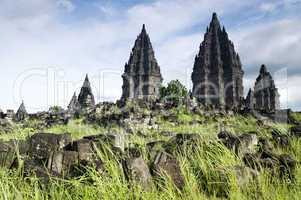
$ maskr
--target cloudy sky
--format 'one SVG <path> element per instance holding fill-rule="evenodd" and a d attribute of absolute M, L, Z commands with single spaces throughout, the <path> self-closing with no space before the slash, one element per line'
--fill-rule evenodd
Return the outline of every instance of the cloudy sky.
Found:
<path fill-rule="evenodd" d="M 301 0 L 251 0 L 247 1 L 227 0 L 54 0 L 0 0 L 0 64 L 1 70 L 0 77 L 0 108 L 4 110 L 10 108 L 16 109 L 23 99 L 29 111 L 43 110 L 52 105 L 66 106 L 74 91 L 78 92 L 86 73 L 89 74 L 97 101 L 115 100 L 121 97 L 121 76 L 125 62 L 127 62 L 132 46 L 144 22 L 152 41 L 156 56 L 164 78 L 164 84 L 173 79 L 179 79 L 190 89 L 191 83 L 190 77 L 194 58 L 197 52 L 207 26 L 211 18 L 212 12 L 217 12 L 221 23 L 225 26 L 230 38 L 234 43 L 236 50 L 240 55 L 245 73 L 244 80 L 245 93 L 253 85 L 261 64 L 265 63 L 275 79 L 281 94 L 281 102 L 283 107 L 290 107 L 296 110 L 301 110 L 301 93 L 299 88 L 301 84 Z"/>

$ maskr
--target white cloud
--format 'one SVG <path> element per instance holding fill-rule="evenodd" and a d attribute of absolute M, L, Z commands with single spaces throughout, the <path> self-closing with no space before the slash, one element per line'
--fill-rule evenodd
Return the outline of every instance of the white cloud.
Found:
<path fill-rule="evenodd" d="M 70 12 L 74 11 L 76 7 L 75 6 L 72 2 L 71 0 L 57 0 L 57 3 L 56 1 L 57 6 L 64 8 L 66 11 Z"/>
<path fill-rule="evenodd" d="M 279 3 L 269 3 L 263 2 L 265 3 L 260 4 L 259 9 L 264 12 L 271 12 L 275 10 L 277 8 L 278 4 Z"/>
<path fill-rule="evenodd" d="M 52 4 L 56 1 L 48 0 L 13 0 L 15 1 L 7 0 L 0 0 L 0 16 L 13 21 L 16 19 L 33 18 L 38 17 L 47 13 L 54 10 L 55 8 L 55 4 Z"/>
<path fill-rule="evenodd" d="M 96 4 L 95 6 L 106 16 L 110 16 L 108 17 L 116 15 L 118 11 L 114 8 L 112 6 L 100 4 Z"/>
<path fill-rule="evenodd" d="M 151 27 L 153 37 L 155 40 L 160 39 L 164 39 L 167 35 L 170 39 L 170 34 L 177 32 L 175 31 L 185 30 L 190 27 L 194 25 L 206 22 L 210 19 L 213 12 L 217 12 L 221 16 L 225 14 L 233 13 L 237 11 L 243 7 L 252 4 L 248 1 L 222 0 L 186 0 L 188 1 L 177 0 L 173 1 L 163 0 L 161 1 L 155 1 L 154 3 L 146 4 L 139 4 L 129 9 L 127 13 L 129 23 L 139 24 L 140 25 L 144 23 Z M 201 31 L 205 30 L 205 27 L 202 27 Z"/>
<path fill-rule="evenodd" d="M 271 66 L 276 68 L 271 70 L 274 71 L 284 67 L 288 68 L 290 75 L 290 70 L 294 70 L 300 65 L 301 61 L 301 57 L 297 55 L 301 52 L 301 28 L 299 25 L 300 19 L 281 19 L 281 20 L 268 23 L 264 23 L 256 25 L 249 27 L 242 27 L 236 30 L 231 30 L 231 36 L 241 56 L 243 62 L 250 66 L 248 67 L 253 67 L 253 69 L 249 68 L 247 70 L 253 73 L 256 68 L 259 68 L 259 65 L 264 63 Z"/>

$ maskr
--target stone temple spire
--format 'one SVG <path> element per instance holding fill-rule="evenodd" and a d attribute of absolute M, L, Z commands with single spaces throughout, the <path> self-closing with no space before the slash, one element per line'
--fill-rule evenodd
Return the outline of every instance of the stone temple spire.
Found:
<path fill-rule="evenodd" d="M 211 22 L 205 33 L 203 42 L 201 43 L 199 51 L 195 59 L 192 76 L 193 88 L 193 94 L 201 103 L 222 106 L 226 106 L 230 108 L 236 108 L 240 106 L 243 99 L 243 85 L 242 81 L 243 77 L 243 71 L 239 56 L 235 51 L 233 43 L 229 40 L 228 35 L 224 27 L 222 29 L 216 13 L 213 13 Z"/>
<path fill-rule="evenodd" d="M 80 91 L 80 93 L 78 97 L 78 102 L 81 108 L 94 107 L 95 103 L 94 96 L 92 92 L 92 90 L 88 76 L 87 74 L 86 76 L 83 85 Z"/>
<path fill-rule="evenodd" d="M 146 28 L 145 29 L 145 24 L 143 24 L 141 33 L 144 33 L 142 34 L 147 35 Z"/>
<path fill-rule="evenodd" d="M 263 64 L 260 69 L 260 73 L 256 80 L 254 88 L 255 108 L 256 110 L 260 110 L 268 112 L 272 112 L 275 111 L 280 108 L 280 103 L 278 90 L 275 85 L 274 81 L 271 75 L 267 70 L 267 67 Z"/>
<path fill-rule="evenodd" d="M 214 32 L 220 31 L 221 27 L 220 28 L 220 23 L 219 21 L 216 13 L 213 13 L 211 23 L 210 21 L 209 31 L 213 32 L 211 31 L 215 31 Z"/>
<path fill-rule="evenodd" d="M 70 113 L 74 113 L 78 111 L 79 111 L 80 107 L 77 97 L 76 93 L 74 91 L 74 93 L 70 102 L 68 106 L 68 112 Z"/>
<path fill-rule="evenodd" d="M 265 64 L 261 65 L 260 71 L 260 75 L 268 75 L 267 69 L 265 65 L 263 65 Z"/>
<path fill-rule="evenodd" d="M 25 107 L 23 100 L 17 111 L 15 115 L 15 120 L 17 121 L 21 121 L 25 120 L 28 116 L 28 114 Z"/>
<path fill-rule="evenodd" d="M 162 78 L 159 65 L 158 65 L 151 42 L 149 36 L 146 31 L 145 25 L 143 25 L 141 32 L 138 36 L 132 49 L 128 63 L 125 64 L 125 68 L 124 73 L 122 76 L 123 80 L 122 93 L 122 100 L 133 99 L 152 99 L 157 97 L 159 92 L 159 88 L 162 82 Z"/>

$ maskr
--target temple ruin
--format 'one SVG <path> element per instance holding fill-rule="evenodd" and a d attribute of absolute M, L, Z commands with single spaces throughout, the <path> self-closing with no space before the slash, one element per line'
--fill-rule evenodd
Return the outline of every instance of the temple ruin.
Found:
<path fill-rule="evenodd" d="M 17 111 L 14 118 L 16 122 L 17 121 L 21 121 L 25 120 L 28 116 L 28 114 L 25 107 L 23 100 Z"/>
<path fill-rule="evenodd" d="M 122 100 L 135 99 L 154 99 L 158 97 L 159 92 L 159 88 L 163 80 L 161 75 L 160 68 L 155 57 L 151 42 L 149 36 L 146 31 L 144 24 L 141 32 L 138 36 L 135 42 L 134 46 L 130 55 L 129 61 L 125 64 L 125 68 L 124 73 L 122 76 L 123 80 L 122 93 Z"/>
<path fill-rule="evenodd" d="M 260 69 L 260 73 L 256 80 L 254 88 L 254 102 L 253 100 L 254 105 L 254 109 L 268 112 L 272 112 L 278 110 L 276 109 L 280 109 L 280 99 L 279 101 L 280 96 L 276 87 L 273 79 L 271 75 L 267 70 L 266 66 L 262 65 Z"/>
<path fill-rule="evenodd" d="M 95 104 L 94 95 L 93 96 L 91 85 L 87 74 L 86 76 L 83 85 L 78 96 L 78 102 L 81 108 L 89 108 L 94 107 Z"/>
<path fill-rule="evenodd" d="M 215 12 L 212 17 L 209 28 L 208 27 L 204 36 L 204 40 L 201 44 L 197 55 L 195 59 L 192 75 L 193 89 L 192 91 L 194 96 L 202 103 L 206 105 L 225 106 L 232 108 L 236 108 L 240 106 L 243 99 L 243 71 L 239 56 L 235 51 L 233 43 L 229 40 L 228 35 L 224 27 L 222 28 Z"/>

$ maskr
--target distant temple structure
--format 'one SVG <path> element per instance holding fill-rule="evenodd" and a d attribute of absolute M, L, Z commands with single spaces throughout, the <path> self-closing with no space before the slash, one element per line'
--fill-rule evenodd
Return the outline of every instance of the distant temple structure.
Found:
<path fill-rule="evenodd" d="M 125 68 L 124 72 L 122 76 L 123 79 L 122 94 L 121 100 L 136 99 L 154 99 L 158 97 L 159 93 L 159 89 L 163 79 L 161 75 L 160 68 L 155 57 L 151 42 L 149 36 L 146 31 L 144 24 L 141 32 L 138 36 L 132 49 L 128 63 L 125 64 Z"/>
<path fill-rule="evenodd" d="M 76 113 L 80 111 L 80 105 L 78 101 L 76 93 L 74 91 L 74 93 L 71 100 L 70 101 L 70 102 L 67 108 L 68 112 L 68 113 L 72 114 Z"/>
<path fill-rule="evenodd" d="M 267 112 L 275 112 L 280 109 L 279 96 L 278 90 L 271 75 L 267 70 L 265 65 L 261 65 L 260 73 L 256 80 L 254 88 L 250 89 L 245 99 L 243 92 L 243 77 L 244 73 L 239 55 L 235 50 L 234 45 L 229 38 L 225 28 L 221 26 L 216 13 L 213 13 L 209 27 L 207 27 L 204 39 L 200 45 L 198 54 L 196 56 L 194 62 L 193 71 L 191 77 L 193 83 L 192 94 L 198 101 L 204 105 L 210 105 L 216 107 L 232 109 L 236 110 L 241 109 L 255 110 Z M 159 98 L 159 91 L 163 80 L 148 33 L 146 31 L 145 25 L 143 24 L 141 33 L 137 36 L 128 61 L 125 65 L 122 77 L 123 80 L 121 101 L 141 99 L 146 100 L 153 100 Z M 74 94 L 68 106 L 68 112 L 71 114 L 79 113 L 82 109 L 95 107 L 95 101 L 87 74 L 78 97 Z"/>
<path fill-rule="evenodd" d="M 235 51 L 233 43 L 229 40 L 228 35 L 224 27 L 222 29 L 221 27 L 216 13 L 213 13 L 212 20 L 204 36 L 204 40 L 201 44 L 197 55 L 195 59 L 192 75 L 193 88 L 192 93 L 200 102 L 206 105 L 225 106 L 231 108 L 238 108 L 243 101 L 243 74 L 242 65 L 239 56 Z"/>
<path fill-rule="evenodd" d="M 279 109 L 280 109 L 280 99 L 279 101 L 280 96 L 276 87 L 273 79 L 271 75 L 267 70 L 266 66 L 262 65 L 260 69 L 260 73 L 256 80 L 254 88 L 254 92 L 249 93 L 246 99 L 246 104 L 247 108 L 252 109 L 268 112 L 273 112 Z"/>
<path fill-rule="evenodd" d="M 17 111 L 14 117 L 15 121 L 19 121 L 17 122 L 25 120 L 28 116 L 28 114 L 25 107 L 23 100 Z"/>
<path fill-rule="evenodd" d="M 95 103 L 94 96 L 92 92 L 92 90 L 88 76 L 87 74 L 84 81 L 84 82 L 79 94 L 78 99 L 78 103 L 81 108 L 89 108 L 94 107 Z"/>

